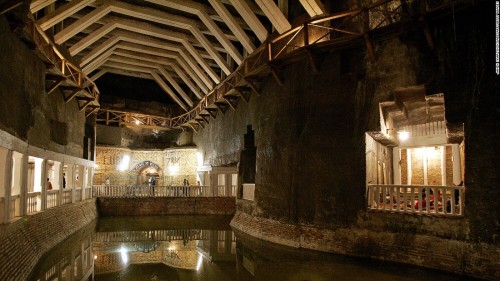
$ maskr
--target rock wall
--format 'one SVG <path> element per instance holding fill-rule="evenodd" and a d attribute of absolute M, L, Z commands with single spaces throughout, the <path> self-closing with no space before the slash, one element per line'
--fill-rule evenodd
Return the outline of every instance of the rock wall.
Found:
<path fill-rule="evenodd" d="M 77 103 L 74 99 L 67 103 L 64 102 L 62 93 L 57 89 L 48 96 L 45 90 L 45 65 L 26 44 L 21 41 L 11 30 L 5 15 L 0 15 L 0 100 L 0 129 L 13 135 L 34 146 L 53 151 L 78 157 L 83 157 L 83 142 L 85 134 L 85 112 L 79 112 Z"/>
<path fill-rule="evenodd" d="M 459 10 L 451 15 L 451 10 L 435 18 L 428 18 L 434 43 L 434 50 L 427 44 L 423 31 L 417 25 L 401 26 L 392 30 L 392 36 L 372 34 L 375 44 L 376 62 L 370 62 L 363 47 L 338 50 L 319 54 L 319 74 L 313 74 L 306 60 L 283 67 L 279 72 L 284 82 L 282 88 L 271 76 L 261 82 L 260 96 L 253 95 L 249 103 L 240 101 L 236 110 L 220 114 L 203 129 L 194 135 L 194 140 L 204 157 L 205 164 L 221 166 L 239 162 L 243 147 L 243 138 L 248 124 L 254 129 L 256 150 L 255 201 L 238 200 L 237 205 L 238 210 L 233 226 L 263 239 L 285 244 L 283 236 L 290 238 L 292 246 L 320 249 L 323 244 L 335 240 L 345 243 L 342 248 L 326 247 L 327 251 L 405 262 L 430 267 L 436 267 L 424 259 L 435 249 L 445 262 L 439 264 L 438 268 L 497 280 L 500 273 L 495 268 L 499 259 L 497 246 L 499 194 L 498 183 L 498 167 L 495 163 L 497 132 L 497 101 L 494 94 L 496 80 L 492 54 L 494 47 L 491 31 L 495 28 L 485 20 L 494 6 L 483 1 Z M 391 92 L 396 88 L 425 84 L 427 94 L 445 93 L 447 123 L 465 123 L 465 215 L 455 221 L 439 218 L 422 218 L 417 215 L 394 215 L 386 222 L 386 214 L 366 212 L 365 204 L 365 131 L 380 131 L 378 103 L 393 99 Z M 300 226 L 302 234 L 317 229 L 317 237 L 304 244 L 296 228 Z M 291 234 L 273 226 L 284 225 L 291 229 Z M 408 237 L 417 237 L 414 243 L 404 243 Z M 431 246 L 441 242 L 447 245 L 442 248 Z M 241 222 L 255 222 L 250 226 Z M 238 221 L 238 215 L 246 219 Z M 410 258 L 411 254 L 422 258 Z M 260 233 L 257 228 L 266 230 Z"/>

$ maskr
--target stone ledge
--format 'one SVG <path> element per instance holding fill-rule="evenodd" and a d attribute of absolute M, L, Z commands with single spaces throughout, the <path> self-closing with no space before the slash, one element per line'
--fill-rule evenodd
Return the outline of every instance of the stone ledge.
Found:
<path fill-rule="evenodd" d="M 97 204 L 100 216 L 141 216 L 164 215 L 231 215 L 235 213 L 236 209 L 235 197 L 195 197 L 189 198 L 151 197 L 149 198 L 97 198 Z"/>
<path fill-rule="evenodd" d="M 402 233 L 376 232 L 358 228 L 323 229 L 315 226 L 298 224 L 294 225 L 263 218 L 255 217 L 238 211 L 231 222 L 231 226 L 235 232 L 241 232 L 256 238 L 271 242 L 296 248 L 302 248 L 352 256 L 370 258 L 403 263 L 462 274 L 492 280 L 500 280 L 500 273 L 498 269 L 498 262 L 500 258 L 500 252 L 495 245 L 487 244 L 477 244 L 425 235 Z"/>

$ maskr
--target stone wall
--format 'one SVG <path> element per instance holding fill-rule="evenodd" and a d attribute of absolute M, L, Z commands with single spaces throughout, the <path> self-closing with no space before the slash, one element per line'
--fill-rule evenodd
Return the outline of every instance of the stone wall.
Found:
<path fill-rule="evenodd" d="M 0 15 L 0 75 L 0 122 L 0 129 L 21 139 L 34 146 L 77 157 L 82 157 L 85 132 L 85 112 L 78 109 L 77 101 L 73 99 L 65 104 L 62 93 L 57 89 L 48 96 L 45 90 L 45 65 L 26 44 L 21 41 L 10 29 L 6 15 Z"/>
<path fill-rule="evenodd" d="M 282 67 L 278 72 L 284 82 L 282 88 L 271 75 L 260 83 L 260 96 L 253 95 L 248 103 L 240 101 L 236 110 L 220 114 L 193 137 L 206 163 L 218 166 L 239 162 L 247 126 L 251 125 L 255 133 L 256 156 L 255 202 L 239 200 L 233 227 L 261 238 L 283 244 L 317 249 L 332 241 L 339 245 L 324 248 L 329 251 L 411 263 L 418 265 L 435 267 L 426 260 L 435 251 L 442 261 L 437 263 L 443 269 L 494 279 L 500 278 L 497 270 L 498 252 L 495 242 L 498 238 L 499 172 L 495 163 L 497 140 L 495 99 L 493 58 L 489 54 L 493 49 L 493 37 L 484 34 L 494 28 L 484 18 L 494 7 L 486 1 L 479 2 L 450 16 L 429 18 L 435 48 L 430 50 L 422 30 L 413 26 L 407 26 L 380 41 L 374 33 L 376 62 L 370 62 L 363 47 L 317 53 L 320 72 L 313 75 L 306 60 Z M 465 183 L 466 191 L 464 216 L 455 220 L 414 215 L 392 215 L 389 228 L 385 213 L 366 213 L 365 131 L 380 131 L 378 103 L 394 99 L 391 93 L 395 88 L 425 84 L 427 94 L 444 93 L 447 123 L 465 123 Z M 311 230 L 316 239 L 306 237 Z M 287 229 L 272 228 L 277 225 Z"/>
<path fill-rule="evenodd" d="M 0 252 L 3 253 L 0 257 L 0 280 L 26 280 L 30 273 L 42 256 L 52 248 L 72 234 L 98 217 L 94 198 L 80 202 L 46 210 L 40 213 L 25 217 L 5 225 L 0 225 Z"/>
<path fill-rule="evenodd" d="M 162 215 L 229 215 L 234 214 L 236 209 L 234 197 L 221 197 L 205 198 L 201 197 L 195 198 L 163 198 L 159 197 L 157 198 L 98 198 L 97 203 L 100 216 L 139 216 Z"/>
<path fill-rule="evenodd" d="M 191 147 L 148 150 L 134 150 L 125 148 L 102 146 L 98 146 L 96 150 L 96 162 L 99 166 L 95 169 L 94 184 L 104 184 L 106 177 L 110 178 L 111 185 L 141 185 L 146 184 L 147 177 L 146 173 L 158 173 L 156 186 L 169 185 L 183 185 L 183 178 L 188 179 L 190 183 L 196 183 L 197 179 L 197 171 L 196 148 Z M 125 171 L 119 171 L 118 168 L 120 162 L 125 155 L 130 156 L 130 162 Z M 148 165 L 141 165 L 148 162 Z M 158 170 L 154 165 L 158 166 Z"/>

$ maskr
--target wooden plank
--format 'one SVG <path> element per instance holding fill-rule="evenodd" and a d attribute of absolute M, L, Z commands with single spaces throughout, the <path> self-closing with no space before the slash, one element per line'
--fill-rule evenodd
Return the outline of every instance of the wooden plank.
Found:
<path fill-rule="evenodd" d="M 37 20 L 37 24 L 45 31 L 51 27 L 62 21 L 71 15 L 82 9 L 96 0 L 74 0 L 72 1 L 61 6 L 61 7 L 54 11 Z"/>
<path fill-rule="evenodd" d="M 312 17 L 318 16 L 326 14 L 326 10 L 324 6 L 321 2 L 320 0 L 299 0 L 301 4 L 309 15 Z"/>
<path fill-rule="evenodd" d="M 187 112 L 189 110 L 175 94 L 161 78 L 156 72 L 151 72 L 151 74 L 160 87 L 174 100 L 179 106 Z"/>
<path fill-rule="evenodd" d="M 146 1 L 167 7 L 174 9 L 180 10 L 185 12 L 197 15 L 200 19 L 205 25 L 212 33 L 227 51 L 235 60 L 240 65 L 242 61 L 242 56 L 213 20 L 207 12 L 207 8 L 203 5 L 199 3 L 187 0 L 146 0 Z"/>
<path fill-rule="evenodd" d="M 30 5 L 30 11 L 33 13 L 35 13 L 56 2 L 56 0 L 34 0 L 36 1 L 32 1 Z"/>
<path fill-rule="evenodd" d="M 107 14 L 111 12 L 112 8 L 110 4 L 105 4 L 97 8 L 69 26 L 65 28 L 59 32 L 54 36 L 54 39 L 57 44 L 62 44 L 82 30 L 86 28 L 91 25 L 99 19 L 103 17 Z"/>
<path fill-rule="evenodd" d="M 188 105 L 188 106 L 192 107 L 193 105 L 193 101 L 189 98 L 185 92 L 178 84 L 173 78 L 163 67 L 159 66 L 157 66 L 157 68 L 160 74 L 162 74 L 167 80 L 174 88 L 178 93 L 184 100 Z"/>
<path fill-rule="evenodd" d="M 238 12 L 245 21 L 250 27 L 260 41 L 263 42 L 267 39 L 268 33 L 266 29 L 262 24 L 255 14 L 254 9 L 253 11 L 247 2 L 239 0 L 231 0 L 227 1 L 230 2 Z"/>
<path fill-rule="evenodd" d="M 280 34 L 285 32 L 290 29 L 291 29 L 291 25 L 290 24 L 279 8 L 274 2 L 273 0 L 256 0 L 257 5 L 259 6 L 266 15 L 276 29 Z"/>
<path fill-rule="evenodd" d="M 221 17 L 229 28 L 235 35 L 240 41 L 240 42 L 247 51 L 248 53 L 252 53 L 255 49 L 255 47 L 248 36 L 235 19 L 223 4 L 220 0 L 208 0 L 212 6 Z M 241 62 L 236 62 L 241 65 Z"/>
<path fill-rule="evenodd" d="M 100 28 L 71 46 L 69 49 L 70 55 L 74 56 L 101 38 L 106 35 L 117 27 L 117 23 L 113 22 L 111 22 L 101 27 Z"/>
<path fill-rule="evenodd" d="M 5 3 L 1 4 L 0 5 L 0 15 L 1 15 L 23 4 L 23 1 L 21 0 L 7 0 Z"/>
<path fill-rule="evenodd" d="M 157 56 L 172 58 L 183 68 L 200 89 L 206 93 L 210 90 L 202 81 L 198 75 L 183 58 L 180 54 L 160 49 L 128 43 L 120 42 L 117 46 L 121 49 L 145 53 Z"/>

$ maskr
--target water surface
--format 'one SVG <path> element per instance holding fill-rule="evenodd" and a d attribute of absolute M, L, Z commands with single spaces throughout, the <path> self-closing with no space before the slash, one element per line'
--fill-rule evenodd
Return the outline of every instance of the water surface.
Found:
<path fill-rule="evenodd" d="M 231 217 L 225 216 L 165 216 L 161 217 L 136 217 L 102 218 L 88 225 L 59 245 L 44 257 L 33 271 L 31 280 L 90 280 L 101 281 L 124 280 L 221 281 L 258 281 L 262 280 L 319 281 L 327 280 L 348 281 L 368 280 L 373 281 L 419 281 L 438 280 L 442 281 L 473 280 L 452 274 L 403 265 L 347 257 L 314 251 L 290 248 L 269 243 L 243 235 L 235 235 L 229 225 Z"/>

